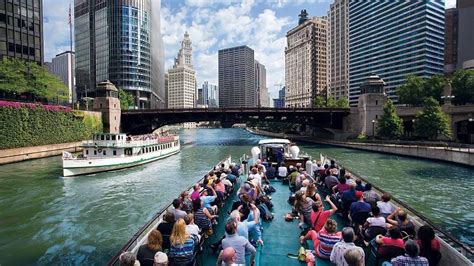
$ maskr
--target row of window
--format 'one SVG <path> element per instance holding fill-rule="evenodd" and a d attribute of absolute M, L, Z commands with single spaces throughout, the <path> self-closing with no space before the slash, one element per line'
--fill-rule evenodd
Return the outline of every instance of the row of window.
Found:
<path fill-rule="evenodd" d="M 178 142 L 179 141 L 175 141 L 170 143 L 157 145 L 142 148 L 140 153 L 146 153 L 155 152 L 160 150 L 167 149 L 172 147 L 177 146 Z"/>

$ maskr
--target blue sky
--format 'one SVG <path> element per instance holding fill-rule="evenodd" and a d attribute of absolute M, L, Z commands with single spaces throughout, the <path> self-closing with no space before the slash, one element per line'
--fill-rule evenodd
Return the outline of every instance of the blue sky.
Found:
<path fill-rule="evenodd" d="M 205 80 L 217 85 L 217 55 L 219 49 L 242 45 L 247 45 L 255 50 L 255 58 L 265 65 L 267 70 L 267 86 L 273 97 L 276 97 L 278 88 L 275 84 L 284 83 L 284 50 L 286 43 L 285 35 L 287 31 L 296 25 L 298 20 L 298 15 L 301 9 L 306 9 L 310 16 L 322 16 L 327 14 L 331 0 L 162 0 L 161 26 L 163 38 L 165 45 L 165 60 L 167 69 L 171 67 L 178 50 L 185 31 L 189 32 L 193 45 L 193 58 L 199 87 Z M 68 15 L 69 1 L 59 0 L 44 0 L 44 23 L 45 61 L 49 61 L 57 54 L 69 49 L 69 38 Z M 455 0 L 446 0 L 446 6 L 452 8 L 455 4 Z"/>

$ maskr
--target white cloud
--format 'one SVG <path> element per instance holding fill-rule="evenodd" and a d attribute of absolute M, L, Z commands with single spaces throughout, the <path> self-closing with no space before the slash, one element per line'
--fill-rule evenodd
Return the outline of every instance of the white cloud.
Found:
<path fill-rule="evenodd" d="M 445 7 L 448 8 L 452 8 L 456 7 L 456 0 L 446 0 L 445 3 Z"/>
<path fill-rule="evenodd" d="M 51 61 L 51 58 L 55 57 L 56 54 L 63 52 L 70 49 L 69 41 L 70 39 L 69 25 L 68 22 L 69 6 L 67 2 L 63 0 L 44 0 L 44 25 L 44 33 L 45 61 Z"/>

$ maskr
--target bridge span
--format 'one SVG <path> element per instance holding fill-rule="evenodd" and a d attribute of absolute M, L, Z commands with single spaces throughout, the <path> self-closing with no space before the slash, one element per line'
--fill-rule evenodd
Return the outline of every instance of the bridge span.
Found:
<path fill-rule="evenodd" d="M 223 127 L 230 127 L 234 124 L 252 121 L 269 121 L 288 122 L 305 125 L 337 129 L 343 129 L 343 123 L 344 117 L 350 114 L 350 108 L 188 108 L 184 109 L 165 109 L 143 110 L 130 110 L 122 111 L 121 122 L 122 132 L 133 134 L 140 134 L 149 133 L 164 125 L 190 122 L 219 121 Z"/>

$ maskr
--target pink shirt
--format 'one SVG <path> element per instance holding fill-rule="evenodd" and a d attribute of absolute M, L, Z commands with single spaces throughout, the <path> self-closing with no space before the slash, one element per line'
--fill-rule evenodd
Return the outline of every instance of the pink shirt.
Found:
<path fill-rule="evenodd" d="M 193 191 L 191 195 L 191 199 L 194 200 L 200 197 L 200 195 L 199 191 Z"/>

